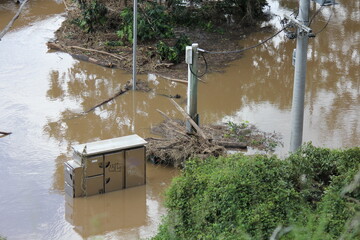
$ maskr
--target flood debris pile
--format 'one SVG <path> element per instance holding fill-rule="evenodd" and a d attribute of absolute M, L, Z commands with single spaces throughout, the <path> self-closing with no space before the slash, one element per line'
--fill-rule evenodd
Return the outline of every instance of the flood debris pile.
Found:
<path fill-rule="evenodd" d="M 248 147 L 252 147 L 266 151 L 273 151 L 276 146 L 280 144 L 280 138 L 274 133 L 270 134 L 259 131 L 256 127 L 248 123 L 236 124 L 231 122 L 221 125 L 207 125 L 201 127 L 202 135 L 196 132 L 187 134 L 185 121 L 170 118 L 165 116 L 166 120 L 159 124 L 151 128 L 151 133 L 162 137 L 160 138 L 147 138 L 148 143 L 147 148 L 147 158 L 150 162 L 176 166 L 174 167 L 183 167 L 186 160 L 193 158 L 199 158 L 204 159 L 213 156 L 217 157 L 226 155 L 229 149 L 237 151 L 244 150 Z"/>
<path fill-rule="evenodd" d="M 198 133 L 187 133 L 186 130 L 185 122 L 180 120 L 174 120 L 169 118 L 151 129 L 151 133 L 161 136 L 163 138 L 151 138 L 145 139 L 148 141 L 147 150 L 147 158 L 154 163 L 159 163 L 168 165 L 172 165 L 176 167 L 182 167 L 184 162 L 188 159 L 198 157 L 203 159 L 212 156 L 216 156 L 216 157 L 224 155 L 226 152 L 225 148 L 216 144 L 210 140 L 202 138 Z"/>
<path fill-rule="evenodd" d="M 250 123 L 247 121 L 243 121 L 239 123 L 229 121 L 225 124 L 221 125 L 216 125 L 204 126 L 204 130 L 208 136 L 215 140 L 218 144 L 227 148 L 233 148 L 237 149 L 240 148 L 245 149 L 249 147 L 262 151 L 267 152 L 273 152 L 277 146 L 282 145 L 281 137 L 278 133 L 274 132 L 270 133 L 259 130 L 255 125 Z"/>

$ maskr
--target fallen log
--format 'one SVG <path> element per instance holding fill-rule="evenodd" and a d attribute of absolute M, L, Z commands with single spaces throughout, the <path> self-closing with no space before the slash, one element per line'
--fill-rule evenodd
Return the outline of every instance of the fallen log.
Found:
<path fill-rule="evenodd" d="M 13 133 L 9 132 L 4 132 L 0 131 L 0 138 L 5 137 Z"/>
<path fill-rule="evenodd" d="M 3 30 L 3 31 L 0 32 L 0 42 L 1 40 L 5 34 L 9 31 L 12 26 L 17 18 L 18 18 L 28 0 L 25 0 L 21 5 L 18 10 L 14 17 L 12 19 L 8 24 Z"/>
<path fill-rule="evenodd" d="M 4 132 L 0 131 L 0 134 L 5 135 L 9 135 L 13 133 L 11 132 Z"/>
<path fill-rule="evenodd" d="M 64 47 L 61 45 L 54 42 L 47 42 L 47 45 L 49 49 L 61 51 L 67 52 L 66 51 L 65 47 Z"/>
<path fill-rule="evenodd" d="M 73 58 L 78 60 L 85 61 L 99 65 L 105 67 L 109 68 L 113 68 L 114 65 L 110 62 L 110 63 L 103 62 L 99 60 L 93 58 L 85 55 L 74 54 L 70 54 Z"/>

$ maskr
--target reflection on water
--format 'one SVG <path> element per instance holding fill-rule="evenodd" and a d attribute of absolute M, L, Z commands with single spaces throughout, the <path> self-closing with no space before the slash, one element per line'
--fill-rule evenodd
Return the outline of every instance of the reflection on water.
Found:
<path fill-rule="evenodd" d="M 112 192 L 105 195 L 99 195 L 86 198 L 72 198 L 65 194 L 65 218 L 74 228 L 74 230 L 84 238 L 105 233 L 114 231 L 120 229 L 123 231 L 129 230 L 140 227 L 146 224 L 147 215 L 146 202 L 146 186 L 141 186 L 139 187 L 131 188 L 121 191 Z M 137 232 L 133 232 L 134 235 L 128 235 L 128 238 L 139 239 L 141 235 Z"/>
<path fill-rule="evenodd" d="M 122 136 L 135 133 L 143 137 L 150 137 L 150 128 L 164 119 L 155 109 L 159 109 L 173 117 L 181 117 L 168 99 L 157 94 L 179 94 L 184 97 L 178 102 L 185 106 L 186 85 L 173 83 L 150 74 L 138 78 L 149 81 L 153 91 L 147 93 L 131 91 L 85 115 L 80 114 L 114 95 L 132 76 L 117 69 L 108 69 L 72 59 L 68 54 L 48 52 L 45 44 L 64 19 L 59 15 L 45 17 L 63 11 L 61 2 L 43 0 L 33 0 L 12 30 L 0 42 L 0 114 L 1 131 L 12 131 L 12 135 L 0 139 L 0 174 L 3 179 L 0 183 L 0 234 L 12 239 L 81 239 L 100 235 L 107 239 L 123 239 L 148 237 L 155 233 L 162 215 L 165 211 L 162 205 L 164 189 L 168 186 L 172 178 L 178 174 L 176 170 L 147 164 L 147 182 L 146 186 L 80 199 L 65 199 L 64 190 L 63 163 L 72 157 L 71 145 Z M 360 146 L 360 92 L 359 81 L 360 12 L 359 1 L 342 1 L 336 7 L 331 21 L 326 29 L 309 42 L 304 131 L 304 140 L 331 147 Z M 283 135 L 285 146 L 277 148 L 277 153 L 286 154 L 288 150 L 293 78 L 291 59 L 295 41 L 287 39 L 281 34 L 265 45 L 244 53 L 243 57 L 230 65 L 224 73 L 207 74 L 204 78 L 207 83 L 199 83 L 199 113 L 201 123 L 249 120 L 265 131 L 275 131 Z M 16 11 L 11 0 L 0 2 L 0 26 L 4 26 Z M 291 13 L 298 1 L 270 1 L 272 11 Z M 240 43 L 244 46 L 250 46 L 271 35 L 270 31 L 251 34 Z M 322 28 L 330 15 L 331 8 L 325 8 L 316 18 L 312 26 L 316 31 Z M 279 19 L 275 16 L 271 22 L 278 26 Z M 285 9 L 278 4 L 286 4 Z"/>
<path fill-rule="evenodd" d="M 312 26 L 315 32 L 322 28 L 330 16 L 330 11 L 335 11 L 328 27 L 314 39 L 309 40 L 307 79 L 305 102 L 304 141 L 311 141 L 316 145 L 332 147 L 347 147 L 360 145 L 359 131 L 360 107 L 359 82 L 360 11 L 358 1 L 341 1 L 334 9 L 327 7 L 316 17 Z M 292 52 L 295 47 L 295 40 L 287 40 L 284 35 L 279 35 L 270 43 L 245 53 L 243 58 L 235 62 L 229 67 L 224 75 L 209 75 L 207 79 L 216 87 L 212 88 L 204 87 L 201 95 L 212 96 L 212 98 L 204 97 L 201 101 L 203 105 L 200 109 L 208 109 L 204 116 L 209 117 L 209 122 L 218 120 L 223 121 L 236 121 L 247 120 L 254 123 L 266 131 L 276 131 L 282 134 L 284 138 L 284 148 L 278 150 L 278 154 L 286 154 L 289 148 L 290 114 L 292 95 L 294 69 L 291 63 Z M 242 43 L 247 47 L 267 37 L 270 33 L 255 33 Z M 287 2 L 289 9 L 282 9 L 283 12 L 291 13 L 294 8 L 291 2 Z M 279 20 L 275 18 L 271 21 L 278 24 Z M 277 3 L 273 1 L 271 5 L 276 7 Z"/>

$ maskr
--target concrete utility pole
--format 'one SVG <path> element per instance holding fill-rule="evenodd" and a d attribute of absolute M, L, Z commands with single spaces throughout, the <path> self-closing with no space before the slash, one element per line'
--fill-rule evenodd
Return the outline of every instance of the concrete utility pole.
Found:
<path fill-rule="evenodd" d="M 290 152 L 294 152 L 301 146 L 302 142 L 303 129 L 304 109 L 305 86 L 306 78 L 306 66 L 307 58 L 308 40 L 309 36 L 307 31 L 302 28 L 298 26 L 297 31 L 296 57 L 295 62 L 294 87 L 293 90 L 292 111 L 291 114 L 291 133 L 290 148 Z M 308 26 L 309 22 L 309 14 L 310 0 L 300 0 L 299 11 L 299 22 L 303 25 Z"/>
<path fill-rule="evenodd" d="M 137 64 L 136 58 L 137 42 L 137 0 L 134 0 L 133 5 L 133 74 L 132 72 L 133 80 L 133 90 L 136 90 L 136 80 L 137 68 L 136 70 Z"/>
<path fill-rule="evenodd" d="M 186 62 L 188 65 L 188 78 L 187 101 L 187 113 L 196 124 L 199 124 L 199 119 L 197 111 L 197 89 L 198 81 L 197 77 L 198 69 L 197 65 L 198 59 L 198 44 L 193 42 L 192 46 L 187 46 L 186 49 Z M 191 133 L 193 130 L 191 125 L 187 120 L 186 124 L 186 128 L 188 133 Z"/>

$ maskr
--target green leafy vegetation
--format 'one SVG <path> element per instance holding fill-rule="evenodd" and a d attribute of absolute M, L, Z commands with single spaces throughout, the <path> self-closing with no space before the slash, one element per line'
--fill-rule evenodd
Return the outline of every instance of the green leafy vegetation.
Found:
<path fill-rule="evenodd" d="M 360 157 L 360 147 L 346 150 L 331 150 L 323 148 L 317 148 L 308 143 L 297 152 L 283 160 L 273 156 L 259 155 L 254 156 L 234 155 L 228 157 L 212 158 L 204 160 L 195 159 L 187 161 L 182 175 L 174 179 L 173 183 L 166 193 L 166 205 L 169 211 L 154 239 L 269 239 L 272 235 L 273 239 L 360 239 L 360 175 L 359 171 Z"/>
<path fill-rule="evenodd" d="M 171 26 L 169 21 L 169 17 L 163 6 L 151 2 L 147 2 L 139 7 L 138 22 L 138 37 L 139 41 L 150 41 L 160 39 L 168 38 L 174 36 L 173 30 Z M 133 9 L 129 7 L 122 10 L 120 14 L 122 21 L 120 29 L 117 33 L 120 39 L 124 43 L 132 43 L 133 33 Z"/>
<path fill-rule="evenodd" d="M 169 61 L 174 63 L 178 63 L 182 61 L 184 57 L 185 53 L 186 46 L 188 46 L 191 44 L 189 38 L 185 35 L 181 35 L 173 47 L 171 47 L 162 41 L 160 41 L 157 45 L 157 51 L 160 56 L 161 60 L 164 60 Z"/>
<path fill-rule="evenodd" d="M 258 18 L 264 17 L 262 10 L 267 4 L 266 0 L 235 0 L 213 1 L 206 1 L 196 0 L 194 1 L 189 1 L 188 3 L 180 1 L 172 1 L 170 5 L 171 7 L 171 15 L 173 22 L 179 25 L 191 27 L 199 27 L 211 31 L 215 29 L 215 25 L 220 25 L 229 21 L 225 16 L 231 17 L 234 22 L 245 24 L 254 24 Z"/>
<path fill-rule="evenodd" d="M 97 26 L 102 26 L 105 24 L 107 20 L 106 16 L 107 12 L 107 9 L 104 4 L 103 4 L 97 0 L 93 0 L 89 2 L 85 0 L 77 0 L 78 3 L 81 11 L 80 17 L 74 20 L 74 21 L 83 31 L 88 32 L 94 32 Z"/>

